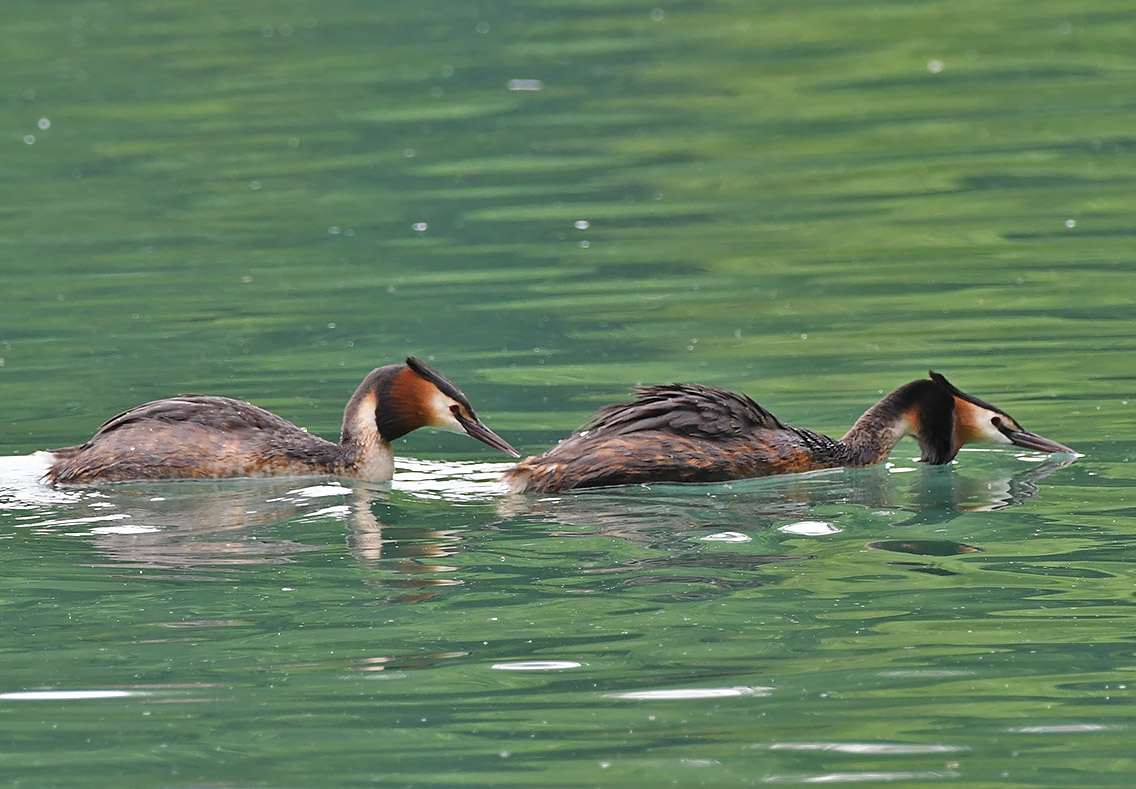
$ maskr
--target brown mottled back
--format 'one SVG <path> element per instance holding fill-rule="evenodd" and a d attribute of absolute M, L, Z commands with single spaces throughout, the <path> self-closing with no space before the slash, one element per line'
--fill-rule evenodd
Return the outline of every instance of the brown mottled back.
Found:
<path fill-rule="evenodd" d="M 51 483 L 77 483 L 139 479 L 207 478 L 327 473 L 327 464 L 336 461 L 336 444 L 307 433 L 287 420 L 251 404 L 229 398 L 188 394 L 140 405 L 108 420 L 85 444 L 51 450 L 55 457 L 46 477 Z"/>
<path fill-rule="evenodd" d="M 672 384 L 637 388 L 635 401 L 604 406 L 586 426 L 543 454 L 522 460 L 504 479 L 516 491 L 549 491 L 650 482 L 707 482 L 800 471 L 824 466 L 813 461 L 817 446 L 835 446 L 834 440 L 813 432 L 789 427 L 748 397 L 716 387 L 685 384 Z M 837 458 L 830 465 L 840 465 Z"/>

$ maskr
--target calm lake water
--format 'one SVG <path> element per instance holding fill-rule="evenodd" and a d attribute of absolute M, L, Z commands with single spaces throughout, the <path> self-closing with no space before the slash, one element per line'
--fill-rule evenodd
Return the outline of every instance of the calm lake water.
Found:
<path fill-rule="evenodd" d="M 6 13 L 0 124 L 0 630 L 0 783 L 12 786 L 604 786 L 808 784 L 1100 787 L 1136 784 L 1136 598 L 1134 242 L 1136 19 L 1127 3 L 607 1 L 17 2 Z M 562 496 L 507 496 L 495 481 L 505 458 L 466 438 L 421 431 L 397 442 L 396 480 L 385 486 L 307 479 L 46 488 L 34 450 L 82 441 L 108 416 L 146 400 L 191 390 L 245 398 L 333 438 L 347 397 L 368 370 L 413 354 L 427 358 L 462 387 L 486 422 L 525 453 L 541 451 L 638 382 L 694 381 L 742 390 L 789 422 L 840 435 L 880 394 L 933 369 L 1085 456 L 1068 465 L 1027 452 L 975 448 L 949 467 L 920 466 L 914 443 L 901 443 L 887 466 L 717 485 L 614 489 Z"/>

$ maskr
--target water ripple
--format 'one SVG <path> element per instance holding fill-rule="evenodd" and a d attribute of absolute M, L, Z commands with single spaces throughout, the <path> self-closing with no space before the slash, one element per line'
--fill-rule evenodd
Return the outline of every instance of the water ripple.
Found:
<path fill-rule="evenodd" d="M 735 686 L 719 688 L 686 688 L 631 691 L 603 694 L 607 698 L 630 700 L 683 700 L 753 696 L 769 696 L 775 689 L 771 687 L 753 686 Z"/>
<path fill-rule="evenodd" d="M 768 745 L 770 750 L 820 751 L 858 754 L 881 755 L 893 755 L 947 753 L 954 753 L 970 750 L 964 746 L 932 744 L 898 743 L 840 742 L 800 742 L 794 743 L 784 742 Z"/>
<path fill-rule="evenodd" d="M 0 699 L 5 700 L 34 701 L 76 700 L 103 699 L 120 698 L 145 695 L 139 692 L 119 690 L 47 690 L 43 691 L 24 691 L 0 693 Z"/>
<path fill-rule="evenodd" d="M 549 660 L 545 661 L 527 661 L 505 662 L 492 664 L 491 668 L 497 670 L 522 671 L 536 671 L 559 670 L 575 668 L 581 667 L 583 664 L 575 661 L 561 660 Z"/>

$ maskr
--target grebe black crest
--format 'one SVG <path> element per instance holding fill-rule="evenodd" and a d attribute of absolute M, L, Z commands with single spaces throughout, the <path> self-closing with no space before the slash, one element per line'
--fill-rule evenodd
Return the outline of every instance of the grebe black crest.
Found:
<path fill-rule="evenodd" d="M 146 403 L 111 418 L 84 444 L 52 450 L 53 459 L 45 478 L 50 483 L 83 483 L 145 479 L 219 478 L 269 476 L 333 476 L 376 481 L 390 480 L 393 472 L 393 455 L 390 442 L 422 426 L 467 434 L 498 450 L 519 458 L 519 453 L 478 419 L 468 399 L 453 383 L 421 360 L 410 356 L 405 363 L 379 367 L 366 376 L 346 405 L 339 444 L 325 440 L 262 408 L 232 398 L 187 394 Z"/>
<path fill-rule="evenodd" d="M 942 465 L 954 459 L 962 445 L 982 441 L 1014 445 L 1049 453 L 1076 454 L 1074 450 L 1026 430 L 1005 411 L 956 388 L 941 375 L 931 371 L 930 378 L 913 381 L 896 389 L 866 411 L 840 440 L 786 424 L 748 397 L 720 388 L 688 384 L 670 384 L 637 388 L 633 402 L 611 404 L 600 409 L 588 424 L 541 455 L 525 458 L 503 477 L 513 492 L 553 492 L 581 488 L 659 482 L 712 482 L 839 467 L 867 466 L 885 460 L 896 443 L 905 435 L 913 436 L 921 448 L 921 461 Z"/>

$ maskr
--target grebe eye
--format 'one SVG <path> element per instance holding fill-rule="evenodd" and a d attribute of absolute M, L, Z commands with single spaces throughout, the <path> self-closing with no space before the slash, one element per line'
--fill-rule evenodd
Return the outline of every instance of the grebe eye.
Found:
<path fill-rule="evenodd" d="M 991 419 L 991 424 L 1000 432 L 1004 435 L 1009 436 L 1016 428 L 1006 423 L 1006 422 L 1001 416 L 996 416 Z"/>
<path fill-rule="evenodd" d="M 462 416 L 461 409 L 459 405 L 455 404 L 450 406 L 450 410 L 452 414 L 456 417 Z"/>

